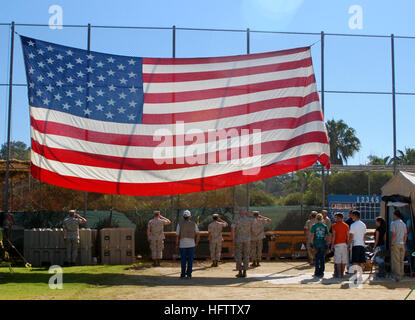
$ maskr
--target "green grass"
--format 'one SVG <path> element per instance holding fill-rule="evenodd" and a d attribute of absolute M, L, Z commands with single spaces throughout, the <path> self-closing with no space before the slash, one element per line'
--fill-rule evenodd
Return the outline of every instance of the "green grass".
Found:
<path fill-rule="evenodd" d="M 12 274 L 7 267 L 0 268 L 0 300 L 9 299 L 15 300 L 22 299 L 107 299 L 106 292 L 109 290 L 101 290 L 104 288 L 108 288 L 116 290 L 116 286 L 127 286 L 125 285 L 140 287 L 141 283 L 139 277 L 129 270 L 129 266 L 119 266 L 121 265 L 109 266 L 100 265 L 96 266 L 63 267 L 63 289 L 50 289 L 48 284 L 50 277 L 54 275 L 48 273 L 48 268 L 33 268 L 31 271 L 23 267 L 13 267 Z"/>

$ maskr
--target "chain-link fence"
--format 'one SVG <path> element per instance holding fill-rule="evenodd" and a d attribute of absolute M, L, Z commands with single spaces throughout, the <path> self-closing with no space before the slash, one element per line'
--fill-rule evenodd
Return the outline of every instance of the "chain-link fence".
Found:
<path fill-rule="evenodd" d="M 82 214 L 88 221 L 84 228 L 101 229 L 106 227 L 135 228 L 135 241 L 136 253 L 145 256 L 149 254 L 149 246 L 146 233 L 149 220 L 153 217 L 153 210 L 124 211 L 112 210 L 96 210 L 92 211 L 87 211 L 86 215 Z M 306 220 L 311 210 L 319 210 L 318 207 L 302 206 L 274 206 L 272 207 L 251 207 L 250 210 L 259 210 L 263 216 L 270 218 L 272 222 L 265 225 L 265 231 L 302 231 Z M 40 228 L 62 228 L 63 221 L 67 216 L 67 212 L 61 211 L 35 211 L 33 212 L 15 212 L 13 213 L 16 224 L 13 228 L 12 235 L 12 242 L 19 251 L 23 252 L 24 232 L 25 229 Z M 217 207 L 215 208 L 189 208 L 192 214 L 192 220 L 198 224 L 200 231 L 207 231 L 209 223 L 213 221 L 211 216 L 215 213 L 219 213 L 221 218 L 228 223 L 228 227 L 222 231 L 230 232 L 230 227 L 235 215 L 233 207 Z M 171 220 L 172 224 L 165 227 L 165 231 L 175 231 L 177 225 L 182 219 L 182 209 L 175 209 L 173 212 L 169 209 L 161 209 L 161 214 Z M 3 218 L 3 213 L 0 213 L 1 219 Z"/>
<path fill-rule="evenodd" d="M 413 107 L 415 93 L 413 89 L 412 75 L 415 70 L 411 53 L 415 48 L 415 37 L 387 35 L 368 35 L 301 32 L 281 32 L 250 30 L 201 29 L 195 28 L 79 25 L 66 25 L 60 30 L 52 30 L 46 25 L 18 23 L 14 25 L 15 31 L 20 34 L 76 47 L 124 55 L 170 57 L 219 56 L 260 52 L 311 45 L 313 64 L 326 119 L 343 119 L 349 125 L 365 135 L 360 137 L 367 151 L 358 154 L 359 162 L 364 163 L 368 154 L 377 150 L 389 150 L 394 156 L 397 149 L 412 144 L 412 139 L 407 133 L 415 114 Z M 70 208 L 84 209 L 89 216 L 88 208 L 96 207 L 101 216 L 100 224 L 105 225 L 113 207 L 113 217 L 116 222 L 115 212 L 123 212 L 132 223 L 143 224 L 154 209 L 161 209 L 168 218 L 182 209 L 190 207 L 205 208 L 195 210 L 195 216 L 203 224 L 215 207 L 229 208 L 249 203 L 249 196 L 244 187 L 228 188 L 220 192 L 212 191 L 177 197 L 128 197 L 88 194 L 43 184 L 30 178 L 28 171 L 18 169 L 10 173 L 11 177 L 7 202 L 11 210 L 24 210 L 31 214 L 52 207 L 65 211 Z M 11 107 L 11 140 L 30 141 L 30 129 L 26 88 L 26 80 L 19 41 L 10 42 L 11 23 L 0 23 L 0 42 L 4 44 L 0 50 L 0 70 L 5 70 L 0 79 L 0 99 L 5 107 L 0 117 L 0 123 L 4 124 L 0 133 L 0 141 L 6 142 L 9 112 L 6 107 Z M 274 221 L 272 228 L 277 229 L 302 227 L 307 209 L 299 212 L 297 207 L 276 210 L 268 213 Z M 13 77 L 10 84 L 11 49 L 14 44 Z M 326 195 L 330 190 L 321 191 L 324 205 Z M 1 179 L 1 188 L 6 189 L 5 179 Z M 8 98 L 11 92 L 13 99 L 11 105 Z M 2 207 L 6 200 L 2 191 Z M 224 211 L 225 216 L 233 211 Z M 275 221 L 282 222 L 274 226 Z M 41 217 L 34 215 L 33 219 Z"/>

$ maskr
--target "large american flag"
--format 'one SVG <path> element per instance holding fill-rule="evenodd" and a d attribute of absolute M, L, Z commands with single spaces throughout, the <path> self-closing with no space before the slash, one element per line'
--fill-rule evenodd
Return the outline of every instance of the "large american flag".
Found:
<path fill-rule="evenodd" d="M 204 191 L 247 183 L 306 168 L 318 161 L 329 168 L 329 143 L 319 100 L 309 47 L 245 55 L 208 58 L 142 58 L 106 54 L 69 47 L 21 36 L 27 76 L 31 123 L 31 171 L 33 176 L 41 181 L 63 187 L 93 192 L 133 195 L 165 195 Z"/>

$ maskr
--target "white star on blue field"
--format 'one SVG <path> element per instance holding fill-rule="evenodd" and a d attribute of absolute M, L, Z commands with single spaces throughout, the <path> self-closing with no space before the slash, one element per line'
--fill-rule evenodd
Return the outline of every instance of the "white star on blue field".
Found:
<path fill-rule="evenodd" d="M 140 58 L 106 54 L 68 47 L 21 36 L 27 72 L 28 90 L 29 101 L 31 106 L 51 109 L 90 119 L 122 123 L 141 123 L 144 97 L 142 79 L 142 59 Z"/>

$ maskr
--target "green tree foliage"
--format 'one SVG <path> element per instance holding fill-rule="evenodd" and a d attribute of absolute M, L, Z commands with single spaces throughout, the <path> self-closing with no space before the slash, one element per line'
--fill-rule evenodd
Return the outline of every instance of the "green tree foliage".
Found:
<path fill-rule="evenodd" d="M 369 177 L 367 172 L 340 172 L 338 173 L 333 173 L 327 176 L 326 185 L 327 192 L 330 194 L 368 194 L 368 181 Z M 370 172 L 370 183 L 371 181 L 370 192 L 372 194 L 381 194 L 381 187 L 389 180 L 394 176 L 391 172 Z"/>
<path fill-rule="evenodd" d="M 402 165 L 415 165 L 415 149 L 413 148 L 411 148 L 405 147 L 405 151 L 398 150 L 397 164 Z"/>
<path fill-rule="evenodd" d="M 330 145 L 330 160 L 332 164 L 336 164 L 341 165 L 347 163 L 347 159 L 353 156 L 355 152 L 360 151 L 360 140 L 357 138 L 355 129 L 350 127 L 342 120 L 335 121 L 334 119 L 332 120 L 328 120 L 326 124 Z"/>
<path fill-rule="evenodd" d="M 27 146 L 24 142 L 18 141 L 11 141 L 10 144 L 10 159 L 23 160 L 30 160 L 30 147 Z M 7 159 L 7 143 L 5 143 L 1 146 L 0 151 L 0 159 L 4 159 L 3 160 Z"/>
<path fill-rule="evenodd" d="M 369 165 L 390 165 L 392 160 L 389 156 L 382 158 L 375 155 L 369 155 L 368 157 L 369 161 Z"/>
<path fill-rule="evenodd" d="M 300 192 L 293 192 L 295 193 L 291 193 L 284 197 L 281 197 L 279 201 L 278 202 L 279 205 L 287 206 L 294 205 L 298 205 L 300 204 L 301 194 Z"/>
<path fill-rule="evenodd" d="M 291 191 L 285 196 L 281 196 L 277 201 L 277 205 L 301 205 L 301 203 L 306 206 L 317 206 L 321 205 L 321 193 L 322 195 L 321 175 L 310 171 L 306 187 L 303 189 L 304 195 L 301 195 L 301 187 L 297 180 L 292 181 L 287 185 L 287 189 Z M 332 172 L 326 176 L 326 190 L 327 194 L 368 194 L 368 172 Z M 370 194 L 381 194 L 381 187 L 394 176 L 391 172 L 370 172 Z"/>
<path fill-rule="evenodd" d="M 268 193 L 264 190 L 257 188 L 252 188 L 250 191 L 250 206 L 272 206 L 276 204 L 276 200 L 275 197 Z"/>

